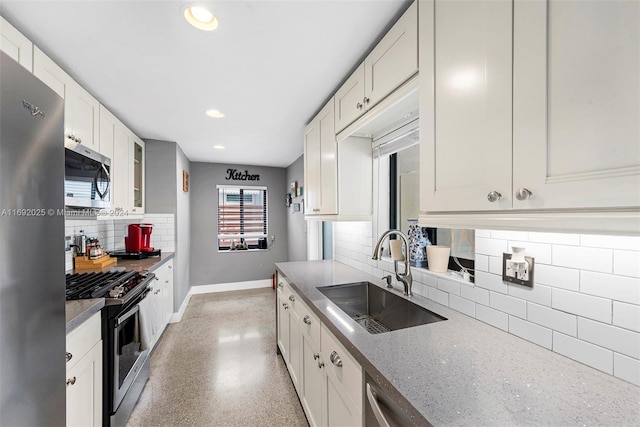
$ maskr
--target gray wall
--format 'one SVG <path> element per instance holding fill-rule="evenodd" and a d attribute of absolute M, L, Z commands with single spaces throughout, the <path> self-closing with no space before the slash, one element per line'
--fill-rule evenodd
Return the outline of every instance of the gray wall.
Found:
<path fill-rule="evenodd" d="M 302 261 L 307 260 L 307 224 L 304 218 L 304 214 L 300 212 L 294 212 L 293 207 L 287 208 L 288 251 L 288 261 Z M 297 181 L 299 185 L 303 187 L 303 197 L 304 195 L 304 156 L 302 155 L 293 163 L 287 169 L 287 187 L 284 188 L 284 193 L 288 192 L 288 185 L 292 182 Z"/>
<path fill-rule="evenodd" d="M 195 286 L 239 282 L 266 279 L 270 279 L 275 270 L 274 263 L 287 260 L 288 233 L 287 228 L 287 215 L 283 200 L 287 187 L 287 176 L 285 168 L 280 168 L 191 162 L 190 182 L 191 204 L 190 208 L 191 228 L 190 232 L 191 240 L 190 273 L 191 284 Z M 245 185 L 266 186 L 268 190 L 268 233 L 276 237 L 274 244 L 268 239 L 271 250 L 266 251 L 233 251 L 217 252 L 217 185 L 236 185 Z M 260 174 L 260 181 L 237 181 L 225 180 L 229 167 L 242 171 L 247 170 L 252 174 Z"/>
<path fill-rule="evenodd" d="M 186 193 L 182 191 L 182 171 L 190 171 L 190 162 L 176 142 L 146 139 L 145 144 L 145 213 L 171 213 L 175 214 L 175 226 L 176 234 L 174 266 L 174 304 L 173 311 L 177 312 L 185 298 L 191 285 L 189 275 L 190 243 L 190 192 Z"/>

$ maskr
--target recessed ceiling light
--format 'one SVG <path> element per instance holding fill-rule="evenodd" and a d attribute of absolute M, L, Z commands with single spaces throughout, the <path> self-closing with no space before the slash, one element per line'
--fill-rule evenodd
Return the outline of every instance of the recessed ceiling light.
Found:
<path fill-rule="evenodd" d="M 201 30 L 207 31 L 211 31 L 215 30 L 218 26 L 218 21 L 216 17 L 209 10 L 204 7 L 200 6 L 189 6 L 184 11 L 184 16 L 187 21 L 193 26 Z"/>
<path fill-rule="evenodd" d="M 213 109 L 211 110 L 206 111 L 206 113 L 209 117 L 216 118 L 222 118 L 226 115 L 218 110 Z"/>
<path fill-rule="evenodd" d="M 225 148 L 225 146 L 221 145 L 214 145 L 213 148 L 219 150 L 224 150 Z"/>

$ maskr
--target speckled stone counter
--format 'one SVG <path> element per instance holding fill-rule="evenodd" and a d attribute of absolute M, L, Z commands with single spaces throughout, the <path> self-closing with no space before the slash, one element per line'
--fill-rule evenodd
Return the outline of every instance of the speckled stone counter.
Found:
<path fill-rule="evenodd" d="M 640 388 L 559 355 L 419 296 L 411 297 L 412 301 L 449 319 L 445 321 L 374 335 L 369 334 L 315 288 L 367 280 L 383 288 L 382 280 L 335 261 L 277 263 L 276 267 L 310 307 L 383 389 L 417 424 L 450 425 L 599 425 L 640 426 Z"/>
<path fill-rule="evenodd" d="M 103 298 L 67 301 L 65 309 L 66 315 L 66 334 L 70 332 L 104 307 L 105 303 Z M 103 269 L 93 269 L 73 270 L 67 271 L 67 274 L 90 272 L 95 272 L 108 271 L 114 268 L 125 270 L 133 270 L 140 271 L 147 270 L 152 272 L 174 256 L 174 252 L 167 252 L 158 257 L 153 257 L 142 260 L 118 260 L 117 265 L 108 267 Z"/>

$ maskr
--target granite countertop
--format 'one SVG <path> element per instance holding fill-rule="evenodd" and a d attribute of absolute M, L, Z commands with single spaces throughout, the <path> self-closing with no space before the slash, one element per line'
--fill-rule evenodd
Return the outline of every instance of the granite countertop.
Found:
<path fill-rule="evenodd" d="M 310 307 L 383 389 L 417 424 L 452 425 L 640 425 L 640 388 L 586 366 L 419 296 L 411 297 L 412 301 L 449 319 L 445 321 L 374 335 L 369 334 L 316 289 L 320 286 L 367 281 L 383 287 L 383 280 L 335 261 L 277 262 L 276 267 Z M 402 295 L 396 286 L 395 294 Z"/>
<path fill-rule="evenodd" d="M 101 310 L 105 303 L 104 298 L 93 299 L 66 301 L 65 313 L 66 315 L 66 332 L 67 334 L 91 317 L 92 315 Z M 91 272 L 96 272 L 109 271 L 114 268 L 121 270 L 133 270 L 140 271 L 147 270 L 152 272 L 174 256 L 173 252 L 162 253 L 160 257 L 152 257 L 141 260 L 118 260 L 117 265 L 113 265 L 102 269 L 92 269 L 72 270 L 66 271 L 67 274 Z"/>

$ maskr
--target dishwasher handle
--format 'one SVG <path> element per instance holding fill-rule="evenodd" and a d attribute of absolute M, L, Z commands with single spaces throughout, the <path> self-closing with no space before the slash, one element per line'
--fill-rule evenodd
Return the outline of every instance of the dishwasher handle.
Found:
<path fill-rule="evenodd" d="M 371 407 L 373 413 L 380 426 L 385 427 L 390 427 L 390 425 L 383 413 L 379 405 L 376 393 L 368 382 L 366 385 L 366 390 L 367 398 Z"/>

